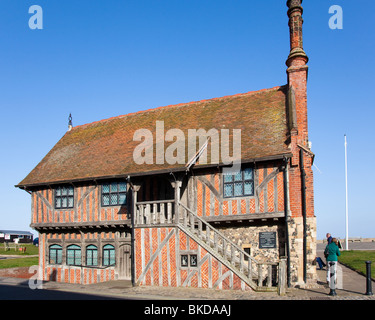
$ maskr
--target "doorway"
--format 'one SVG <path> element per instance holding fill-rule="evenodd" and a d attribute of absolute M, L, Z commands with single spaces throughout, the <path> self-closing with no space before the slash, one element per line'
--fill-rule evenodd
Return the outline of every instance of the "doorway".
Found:
<path fill-rule="evenodd" d="M 119 278 L 119 279 L 126 280 L 131 280 L 131 243 L 128 243 L 121 245 L 119 249 L 120 253 Z"/>

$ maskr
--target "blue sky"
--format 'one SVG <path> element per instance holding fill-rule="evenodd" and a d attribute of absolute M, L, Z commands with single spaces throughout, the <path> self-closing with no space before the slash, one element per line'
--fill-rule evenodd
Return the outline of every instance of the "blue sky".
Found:
<path fill-rule="evenodd" d="M 285 62 L 289 52 L 289 36 L 286 0 L 253 1 L 245 0 L 73 0 L 1 0 L 3 16 L 0 22 L 0 74 L 1 140 L 0 229 L 30 229 L 30 196 L 24 191 L 14 188 L 36 165 L 66 132 L 69 112 L 73 114 L 73 126 L 149 108 L 234 94 L 282 85 L 287 83 Z M 368 0 L 304 0 L 304 48 L 310 59 L 308 86 L 309 137 L 312 142 L 312 150 L 316 154 L 314 171 L 315 195 L 315 213 L 317 217 L 318 238 L 322 239 L 327 231 L 338 237 L 345 237 L 344 133 L 348 138 L 349 219 L 349 237 L 375 237 L 374 174 L 372 163 L 375 153 L 373 138 L 374 126 L 374 58 L 375 2 Z M 344 15 L 343 30 L 331 30 L 327 24 L 331 15 L 327 12 L 331 5 L 341 5 Z M 28 25 L 30 5 L 40 5 L 43 10 L 43 30 L 31 30 Z"/>

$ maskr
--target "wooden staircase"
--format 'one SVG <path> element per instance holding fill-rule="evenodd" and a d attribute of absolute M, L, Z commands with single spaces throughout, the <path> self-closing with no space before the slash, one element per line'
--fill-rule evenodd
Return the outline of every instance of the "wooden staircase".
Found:
<path fill-rule="evenodd" d="M 229 269 L 254 290 L 263 292 L 278 291 L 280 295 L 285 292 L 286 265 L 284 259 L 278 262 L 260 263 L 248 254 L 225 236 L 219 231 L 214 228 L 207 222 L 179 201 L 178 204 L 179 218 L 178 227 L 195 241 L 208 252 Z"/>
<path fill-rule="evenodd" d="M 173 225 L 179 228 L 219 261 L 235 274 L 255 291 L 278 291 L 279 294 L 284 294 L 286 286 L 286 261 L 282 259 L 274 262 L 261 263 L 257 261 L 219 231 L 178 200 L 161 200 L 157 201 L 151 201 L 137 202 L 135 205 L 135 226 L 150 226 Z"/>

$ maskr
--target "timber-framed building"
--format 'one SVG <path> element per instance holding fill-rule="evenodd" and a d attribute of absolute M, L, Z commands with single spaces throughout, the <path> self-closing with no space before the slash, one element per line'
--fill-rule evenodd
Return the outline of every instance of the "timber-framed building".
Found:
<path fill-rule="evenodd" d="M 273 290 L 283 282 L 293 285 L 316 280 L 315 268 L 316 220 L 314 213 L 312 164 L 314 157 L 308 140 L 306 83 L 308 59 L 302 44 L 302 0 L 287 0 L 291 49 L 287 61 L 287 85 L 258 91 L 148 110 L 69 128 L 61 139 L 24 180 L 17 185 L 31 194 L 32 210 L 30 226 L 39 232 L 39 262 L 44 280 L 86 284 L 118 279 L 129 279 L 136 285 L 185 286 L 209 288 L 253 290 Z M 163 156 L 175 139 L 166 136 L 170 129 L 178 129 L 181 136 L 188 137 L 191 129 L 201 129 L 206 140 L 192 159 L 186 155 L 183 162 L 169 163 L 164 157 L 161 162 L 156 153 L 161 150 Z M 227 167 L 222 160 L 212 161 L 213 142 L 218 132 L 221 144 L 223 129 L 230 133 L 229 142 L 234 138 L 233 130 L 241 130 L 241 169 L 233 174 L 224 174 L 223 170 Z M 143 155 L 150 152 L 151 160 L 139 165 L 134 157 L 135 150 L 147 139 L 135 139 L 136 132 L 141 129 L 151 133 L 152 143 L 144 146 Z M 162 124 L 162 137 L 156 133 L 158 124 Z M 203 163 L 201 157 L 204 152 L 208 160 Z"/>

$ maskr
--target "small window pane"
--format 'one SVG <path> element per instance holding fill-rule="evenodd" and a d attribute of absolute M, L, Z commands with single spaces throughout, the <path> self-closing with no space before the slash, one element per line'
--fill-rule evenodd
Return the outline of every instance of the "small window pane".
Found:
<path fill-rule="evenodd" d="M 105 266 L 109 265 L 109 252 L 106 250 L 104 250 L 103 253 L 103 265 Z"/>
<path fill-rule="evenodd" d="M 249 256 L 251 253 L 250 247 L 246 247 L 245 249 L 244 247 L 244 250 Z M 245 255 L 244 258 L 245 261 L 248 261 L 249 259 L 247 255 Z"/>
<path fill-rule="evenodd" d="M 126 204 L 126 195 L 125 193 L 121 193 L 120 195 L 119 193 L 119 204 L 121 205 Z"/>
<path fill-rule="evenodd" d="M 68 199 L 68 207 L 73 207 L 74 198 L 71 196 L 69 196 Z"/>
<path fill-rule="evenodd" d="M 75 254 L 75 263 L 73 264 L 77 265 L 81 265 L 81 250 L 74 250 L 76 251 Z"/>
<path fill-rule="evenodd" d="M 52 264 L 56 264 L 57 259 L 55 258 L 57 258 L 57 254 L 56 250 L 52 249 L 54 250 L 50 250 L 50 258 L 49 263 Z"/>
<path fill-rule="evenodd" d="M 62 203 L 61 204 L 63 208 L 66 208 L 67 206 L 67 198 L 65 197 L 60 198 L 62 199 Z"/>
<path fill-rule="evenodd" d="M 93 260 L 92 265 L 98 265 L 98 251 L 96 250 L 91 252 L 93 252 L 92 262 Z"/>
<path fill-rule="evenodd" d="M 126 183 L 124 182 L 120 182 L 119 185 L 119 192 L 126 192 Z"/>
<path fill-rule="evenodd" d="M 251 168 L 247 168 L 245 169 L 244 170 L 244 180 L 252 180 L 253 178 L 253 170 Z"/>
<path fill-rule="evenodd" d="M 227 174 L 225 174 L 224 177 L 224 182 L 232 182 L 233 180 L 233 175 Z"/>
<path fill-rule="evenodd" d="M 117 192 L 118 190 L 118 184 L 116 183 L 111 183 L 111 192 Z"/>
<path fill-rule="evenodd" d="M 188 255 L 181 255 L 181 266 L 183 267 L 187 267 L 188 265 Z"/>
<path fill-rule="evenodd" d="M 238 172 L 234 175 L 234 181 L 242 181 L 242 171 L 240 171 Z"/>
<path fill-rule="evenodd" d="M 239 196 L 243 195 L 243 183 L 241 182 L 237 183 L 235 183 L 234 186 L 234 196 Z"/>
<path fill-rule="evenodd" d="M 74 251 L 72 250 L 68 250 L 67 255 L 67 264 L 69 265 L 73 265 L 74 263 Z"/>
<path fill-rule="evenodd" d="M 56 197 L 55 201 L 56 203 L 55 207 L 57 208 L 61 208 L 61 198 L 60 197 Z"/>
<path fill-rule="evenodd" d="M 61 194 L 61 189 L 59 186 L 56 190 L 56 196 L 60 196 Z"/>
<path fill-rule="evenodd" d="M 229 197 L 233 196 L 233 185 L 231 184 L 225 184 L 224 187 L 224 195 L 225 197 Z"/>
<path fill-rule="evenodd" d="M 253 195 L 253 182 L 249 181 L 250 182 L 246 181 L 244 184 L 244 194 L 247 195 Z"/>
<path fill-rule="evenodd" d="M 73 195 L 74 194 L 74 190 L 72 186 L 71 186 L 69 187 L 68 188 L 68 195 Z"/>
<path fill-rule="evenodd" d="M 109 205 L 109 201 L 110 197 L 109 195 L 103 195 L 103 205 Z"/>
<path fill-rule="evenodd" d="M 66 187 L 62 187 L 61 192 L 62 195 L 67 195 L 67 188 Z"/>
<path fill-rule="evenodd" d="M 110 199 L 111 206 L 112 205 L 114 205 L 118 204 L 118 194 L 111 194 Z"/>
<path fill-rule="evenodd" d="M 94 251 L 90 250 L 87 250 L 86 253 L 87 265 L 91 266 L 92 264 L 93 266 L 92 262 L 92 258 L 93 254 L 91 253 Z"/>
<path fill-rule="evenodd" d="M 102 187 L 102 193 L 109 193 L 110 192 L 109 187 L 110 189 L 109 184 L 104 184 Z"/>
<path fill-rule="evenodd" d="M 109 265 L 115 265 L 115 251 L 116 250 L 112 249 L 110 251 L 110 260 Z"/>
<path fill-rule="evenodd" d="M 192 267 L 196 267 L 197 265 L 197 255 L 190 255 L 190 266 Z"/>

